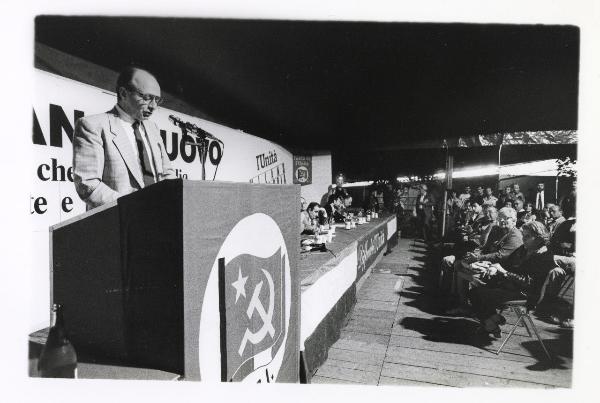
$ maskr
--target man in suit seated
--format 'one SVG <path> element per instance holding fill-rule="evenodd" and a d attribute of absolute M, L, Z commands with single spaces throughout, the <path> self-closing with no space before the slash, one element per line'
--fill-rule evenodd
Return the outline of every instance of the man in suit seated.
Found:
<path fill-rule="evenodd" d="M 551 237 L 556 230 L 556 228 L 566 220 L 563 214 L 561 207 L 553 204 L 548 207 L 548 212 L 550 219 L 547 224 L 547 227 Z"/>
<path fill-rule="evenodd" d="M 316 229 L 317 225 L 318 214 L 320 210 L 319 204 L 315 202 L 311 202 L 307 207 L 305 211 L 301 211 L 301 234 L 305 234 L 310 235 L 314 234 Z"/>
<path fill-rule="evenodd" d="M 328 217 L 333 217 L 336 222 L 344 222 L 345 217 L 344 208 L 344 197 L 340 194 L 339 196 L 330 198 L 330 202 L 324 207 Z"/>
<path fill-rule="evenodd" d="M 176 178 L 172 168 L 157 125 L 149 120 L 161 101 L 161 90 L 156 78 L 150 73 L 142 69 L 131 67 L 120 73 L 116 84 L 117 102 L 114 108 L 105 113 L 83 117 L 76 122 L 73 140 L 73 164 L 74 182 L 77 193 L 86 204 L 88 210 L 112 201 L 123 195 L 133 192 L 162 180 Z"/>

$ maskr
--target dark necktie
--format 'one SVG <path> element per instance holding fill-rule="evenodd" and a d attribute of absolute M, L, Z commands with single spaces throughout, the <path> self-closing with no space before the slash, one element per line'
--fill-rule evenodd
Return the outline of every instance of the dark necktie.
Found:
<path fill-rule="evenodd" d="M 542 193 L 540 192 L 538 192 L 537 197 L 537 207 L 536 205 L 537 210 L 541 210 L 543 209 L 542 200 Z"/>
<path fill-rule="evenodd" d="M 137 121 L 132 125 L 134 131 L 138 152 L 139 159 L 141 168 L 143 175 L 144 185 L 147 186 L 156 182 L 156 180 L 152 171 L 152 156 L 147 148 L 143 139 L 143 135 L 139 127 L 141 122 Z"/>

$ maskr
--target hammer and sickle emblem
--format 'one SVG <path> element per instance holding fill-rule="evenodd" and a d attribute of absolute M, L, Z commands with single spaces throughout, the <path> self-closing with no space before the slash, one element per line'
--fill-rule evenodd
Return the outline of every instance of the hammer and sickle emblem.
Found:
<path fill-rule="evenodd" d="M 269 304 L 268 311 L 266 311 L 259 298 L 263 282 L 259 282 L 256 286 L 246 312 L 249 319 L 251 319 L 255 310 L 257 312 L 263 322 L 262 327 L 255 333 L 251 332 L 250 329 L 246 329 L 238 352 L 241 357 L 249 340 L 254 345 L 255 345 L 261 342 L 266 337 L 267 333 L 273 338 L 275 333 L 275 330 L 272 323 L 274 308 L 274 283 L 268 271 L 261 269 L 267 279 L 269 287 Z"/>

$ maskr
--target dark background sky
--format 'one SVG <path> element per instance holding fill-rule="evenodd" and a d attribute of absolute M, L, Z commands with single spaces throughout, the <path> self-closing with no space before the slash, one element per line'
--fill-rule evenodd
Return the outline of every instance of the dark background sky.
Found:
<path fill-rule="evenodd" d="M 429 140 L 498 132 L 577 129 L 579 50 L 579 29 L 572 26 L 475 24 L 275 21 L 161 18 L 70 17 L 42 16 L 36 19 L 36 41 L 114 70 L 131 63 L 142 65 L 155 73 L 164 89 L 198 108 L 207 119 L 269 139 L 293 149 L 323 149 L 332 151 L 334 172 L 342 171 L 354 179 L 370 179 L 443 167 L 442 150 L 402 151 L 405 146 Z M 539 154 L 574 153 L 576 148 L 546 146 L 502 152 L 508 159 Z M 457 164 L 494 157 L 498 150 L 487 149 L 463 153 L 465 158 L 457 158 Z"/>

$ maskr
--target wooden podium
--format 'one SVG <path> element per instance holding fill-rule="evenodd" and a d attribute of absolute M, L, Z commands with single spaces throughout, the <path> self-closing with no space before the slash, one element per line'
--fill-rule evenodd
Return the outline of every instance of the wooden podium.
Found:
<path fill-rule="evenodd" d="M 171 180 L 161 182 L 50 228 L 51 250 L 51 302 L 63 304 L 67 334 L 82 359 L 100 363 L 112 363 L 156 369 L 180 374 L 187 380 L 265 382 L 297 382 L 299 365 L 299 279 L 297 273 L 299 246 L 299 213 L 300 187 L 296 185 L 267 185 L 239 183 Z"/>

